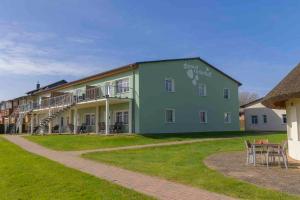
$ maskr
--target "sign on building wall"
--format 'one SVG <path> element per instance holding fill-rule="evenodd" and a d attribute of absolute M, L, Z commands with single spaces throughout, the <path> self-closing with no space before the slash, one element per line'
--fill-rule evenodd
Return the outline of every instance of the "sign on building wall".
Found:
<path fill-rule="evenodd" d="M 212 73 L 208 67 L 207 67 L 204 69 L 197 65 L 187 64 L 189 63 L 184 63 L 183 67 L 186 71 L 187 76 L 192 80 L 192 84 L 195 86 L 199 85 L 198 84 L 199 78 L 201 76 L 210 77 L 208 78 L 212 77 Z"/>

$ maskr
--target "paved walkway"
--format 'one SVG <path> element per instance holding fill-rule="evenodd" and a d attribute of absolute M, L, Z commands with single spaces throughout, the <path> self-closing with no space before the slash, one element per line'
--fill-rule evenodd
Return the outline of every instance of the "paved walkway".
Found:
<path fill-rule="evenodd" d="M 32 153 L 42 156 L 71 168 L 84 172 L 117 184 L 122 186 L 154 197 L 158 199 L 167 200 L 228 200 L 232 198 L 223 195 L 217 194 L 200 189 L 158 178 L 127 170 L 82 158 L 77 155 L 68 153 L 51 150 L 18 136 L 6 135 L 4 137 L 11 142 Z"/>
<path fill-rule="evenodd" d="M 75 155 L 81 155 L 86 153 L 99 152 L 106 152 L 122 150 L 137 149 L 147 148 L 154 147 L 159 147 L 176 145 L 181 144 L 189 144 L 202 142 L 209 141 L 221 140 L 230 139 L 234 139 L 232 138 L 202 138 L 204 139 L 199 139 L 179 141 L 167 142 L 152 144 L 136 145 L 120 147 L 104 148 L 87 150 L 73 151 L 66 151 L 69 153 Z"/>

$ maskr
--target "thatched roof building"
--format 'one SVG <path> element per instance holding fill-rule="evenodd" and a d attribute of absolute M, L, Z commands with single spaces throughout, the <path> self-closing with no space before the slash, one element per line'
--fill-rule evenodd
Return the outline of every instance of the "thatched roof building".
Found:
<path fill-rule="evenodd" d="M 291 98 L 300 98 L 300 64 L 298 64 L 278 85 L 265 96 L 262 102 L 264 105 L 270 108 L 277 109 L 284 109 L 285 107 L 285 102 Z"/>

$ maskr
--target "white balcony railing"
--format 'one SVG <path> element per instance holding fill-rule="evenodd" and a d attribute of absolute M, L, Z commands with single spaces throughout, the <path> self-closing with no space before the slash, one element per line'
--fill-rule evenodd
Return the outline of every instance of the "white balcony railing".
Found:
<path fill-rule="evenodd" d="M 63 107 L 71 105 L 75 103 L 92 101 L 107 98 L 132 98 L 132 88 L 126 87 L 118 87 L 110 85 L 108 86 L 93 87 L 79 92 L 75 94 L 73 93 L 69 93 L 57 96 L 44 99 L 39 102 L 33 102 L 28 104 L 20 105 L 18 110 L 20 111 L 18 112 L 29 112 L 33 110 L 43 109 L 54 108 Z"/>

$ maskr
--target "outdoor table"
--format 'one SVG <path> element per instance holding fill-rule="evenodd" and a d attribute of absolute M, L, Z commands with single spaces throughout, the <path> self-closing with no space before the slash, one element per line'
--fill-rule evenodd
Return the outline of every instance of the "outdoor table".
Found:
<path fill-rule="evenodd" d="M 266 149 L 273 148 L 278 148 L 282 145 L 274 143 L 254 143 L 253 145 L 252 143 L 253 157 L 253 163 L 255 167 L 256 163 L 256 148 L 261 148 L 266 147 Z"/>

